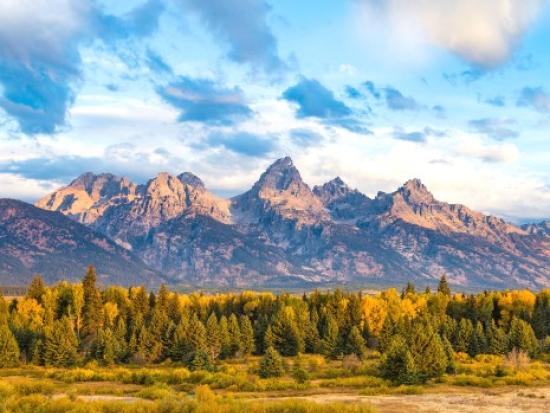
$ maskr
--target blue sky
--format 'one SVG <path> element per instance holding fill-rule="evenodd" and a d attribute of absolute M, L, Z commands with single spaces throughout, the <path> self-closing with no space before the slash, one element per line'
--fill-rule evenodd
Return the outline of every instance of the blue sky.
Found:
<path fill-rule="evenodd" d="M 542 0 L 440 0 L 356 0 L 280 1 L 250 0 L 3 0 L 0 4 L 0 196 L 33 201 L 85 171 L 117 173 L 142 182 L 161 171 L 176 173 L 189 170 L 200 176 L 211 190 L 227 197 L 248 188 L 267 165 L 280 156 L 291 155 L 309 184 L 319 184 L 337 175 L 372 197 L 379 190 L 392 191 L 409 178 L 420 177 L 439 199 L 456 202 L 519 222 L 550 217 L 550 3 Z"/>

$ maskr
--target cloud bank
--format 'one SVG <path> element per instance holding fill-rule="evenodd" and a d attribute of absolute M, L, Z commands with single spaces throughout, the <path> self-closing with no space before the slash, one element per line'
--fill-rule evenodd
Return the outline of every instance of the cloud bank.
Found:
<path fill-rule="evenodd" d="M 108 46 L 113 46 L 121 40 L 150 35 L 157 27 L 158 18 L 163 8 L 161 0 L 149 0 L 142 4 L 125 16 L 120 17 L 104 14 L 93 0 L 3 0 L 0 4 L 0 82 L 1 86 L 0 107 L 12 118 L 16 121 L 21 132 L 31 135 L 40 133 L 52 134 L 65 124 L 67 109 L 73 103 L 77 86 L 81 79 L 82 67 L 80 47 L 86 45 L 99 38 Z"/>
<path fill-rule="evenodd" d="M 542 0 L 439 0 L 410 0 L 406 1 L 396 0 L 381 1 L 377 0 L 364 0 L 369 14 L 388 19 L 395 31 L 404 31 L 403 36 L 415 33 L 432 43 L 454 53 L 475 66 L 491 69 L 500 65 L 508 60 L 524 35 L 538 16 L 542 5 Z"/>

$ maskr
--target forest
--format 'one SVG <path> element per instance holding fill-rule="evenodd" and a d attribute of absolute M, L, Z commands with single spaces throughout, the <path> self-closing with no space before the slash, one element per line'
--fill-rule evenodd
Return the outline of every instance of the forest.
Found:
<path fill-rule="evenodd" d="M 340 290 L 311 292 L 300 294 L 257 292 L 207 294 L 199 292 L 184 294 L 172 291 L 162 284 L 157 291 L 148 291 L 142 287 L 98 286 L 96 271 L 91 266 L 80 284 L 62 282 L 48 287 L 37 274 L 23 296 L 0 297 L 0 370 L 4 377 L 16 369 L 25 368 L 36 376 L 65 380 L 73 374 L 73 381 L 110 381 L 143 385 L 180 385 L 193 392 L 202 386 L 239 391 L 306 389 L 314 386 L 369 388 L 400 389 L 439 383 L 477 385 L 550 383 L 550 373 L 547 363 L 550 357 L 550 290 L 485 291 L 475 294 L 454 293 L 443 276 L 436 289 L 419 291 L 410 282 L 403 290 L 389 289 L 373 294 Z M 238 365 L 245 369 L 242 373 L 230 369 Z"/>

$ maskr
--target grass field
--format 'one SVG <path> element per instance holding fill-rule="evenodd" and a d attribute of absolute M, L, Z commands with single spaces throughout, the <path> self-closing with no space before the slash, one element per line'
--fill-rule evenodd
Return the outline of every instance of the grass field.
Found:
<path fill-rule="evenodd" d="M 200 371 L 192 372 L 181 366 L 170 363 L 152 366 L 123 366 L 103 367 L 93 363 L 80 368 L 64 369 L 27 366 L 0 370 L 0 411 L 9 412 L 180 412 L 231 412 L 235 411 L 268 412 L 396 412 L 408 411 L 435 412 L 495 412 L 504 413 L 516 411 L 544 412 L 550 403 L 550 366 L 540 360 L 518 367 L 504 367 L 501 357 L 481 355 L 473 359 L 461 354 L 457 355 L 457 373 L 420 386 L 395 386 L 375 375 L 379 355 L 372 351 L 366 359 L 327 360 L 320 356 L 300 355 L 300 363 L 307 372 L 307 377 L 294 378 L 291 370 L 296 358 L 285 358 L 287 374 L 281 378 L 261 379 L 257 374 L 259 359 L 254 357 L 218 363 L 214 372 Z"/>

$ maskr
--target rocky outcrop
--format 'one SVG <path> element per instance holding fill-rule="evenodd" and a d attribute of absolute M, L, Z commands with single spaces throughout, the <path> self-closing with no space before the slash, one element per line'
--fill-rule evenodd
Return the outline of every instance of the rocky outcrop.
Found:
<path fill-rule="evenodd" d="M 411 280 L 426 284 L 433 283 L 444 273 L 454 283 L 471 288 L 550 287 L 550 240 L 547 223 L 518 227 L 499 218 L 485 215 L 458 204 L 451 204 L 437 200 L 420 180 L 412 179 L 392 193 L 379 192 L 373 200 L 345 184 L 342 179 L 336 178 L 312 190 L 302 179 L 291 159 L 287 157 L 278 160 L 264 172 L 250 190 L 229 200 L 218 198 L 207 190 L 201 179 L 188 172 L 175 176 L 163 172 L 143 185 L 135 185 L 128 180 L 107 174 L 97 175 L 86 174 L 37 203 L 40 207 L 61 212 L 103 234 L 123 246 L 152 268 L 182 282 L 216 286 L 239 286 L 316 283 L 391 284 Z"/>
<path fill-rule="evenodd" d="M 351 189 L 340 177 L 337 177 L 321 186 L 315 186 L 313 189 L 314 194 L 321 200 L 324 205 L 330 212 L 332 218 L 337 221 L 354 221 L 362 217 L 366 214 L 371 203 L 371 199 L 362 193 L 355 189 Z"/>

